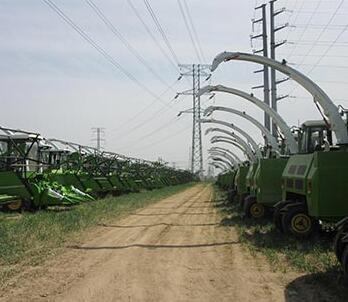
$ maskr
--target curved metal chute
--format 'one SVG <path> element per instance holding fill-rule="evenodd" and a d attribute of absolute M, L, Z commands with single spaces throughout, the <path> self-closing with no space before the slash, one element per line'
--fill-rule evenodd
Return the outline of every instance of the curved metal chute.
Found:
<path fill-rule="evenodd" d="M 233 166 L 238 166 L 238 163 L 236 159 L 226 152 L 222 151 L 221 151 L 215 150 L 217 151 L 209 151 L 209 154 L 214 155 L 219 155 L 224 157 L 231 162 Z"/>
<path fill-rule="evenodd" d="M 207 134 L 210 132 L 218 132 L 223 133 L 231 137 L 231 141 L 235 141 L 241 145 L 245 150 L 250 157 L 252 162 L 257 160 L 253 150 L 247 142 L 246 142 L 239 136 L 233 132 L 231 132 L 225 129 L 211 127 L 206 130 L 205 134 Z"/>
<path fill-rule="evenodd" d="M 246 119 L 252 123 L 258 128 L 260 129 L 263 134 L 267 139 L 274 150 L 279 151 L 279 147 L 275 138 L 271 133 L 270 131 L 254 118 L 247 114 L 247 113 L 236 110 L 231 108 L 219 106 L 211 106 L 205 109 L 204 113 L 207 117 L 208 116 L 213 112 L 217 110 L 222 111 L 223 111 L 235 114 Z"/>
<path fill-rule="evenodd" d="M 262 155 L 260 150 L 257 144 L 253 138 L 247 133 L 243 130 L 231 123 L 226 122 L 221 120 L 211 119 L 201 119 L 201 122 L 204 123 L 213 123 L 223 125 L 229 127 L 243 135 L 251 145 L 253 148 L 258 158 L 262 158 Z"/>
<path fill-rule="evenodd" d="M 215 169 L 219 169 L 222 171 L 219 173 L 224 173 L 228 171 L 229 170 L 225 167 L 221 165 L 217 165 L 219 164 L 216 162 L 215 162 L 211 164 Z"/>
<path fill-rule="evenodd" d="M 216 161 L 222 162 L 226 164 L 228 166 L 229 166 L 230 169 L 234 169 L 234 165 L 233 165 L 227 160 L 225 158 L 218 155 L 212 156 L 211 154 L 210 158 Z"/>
<path fill-rule="evenodd" d="M 212 162 L 211 165 L 212 165 L 216 168 L 219 168 L 224 172 L 229 170 L 229 168 L 225 166 L 226 165 L 221 162 Z"/>
<path fill-rule="evenodd" d="M 253 161 L 253 159 L 250 155 L 242 146 L 232 139 L 228 137 L 220 136 L 216 136 L 212 137 L 210 142 L 213 144 L 216 143 L 227 143 L 236 147 L 243 152 L 243 154 L 247 157 L 249 161 Z"/>
<path fill-rule="evenodd" d="M 298 152 L 298 146 L 296 141 L 292 133 L 290 128 L 279 114 L 264 102 L 250 94 L 240 90 L 228 87 L 221 85 L 217 85 L 213 86 L 209 84 L 208 86 L 202 87 L 199 91 L 198 96 L 208 92 L 217 91 L 224 92 L 239 96 L 249 101 L 257 106 L 265 112 L 272 117 L 273 121 L 280 129 L 285 138 L 285 142 L 291 154 L 294 154 Z"/>
<path fill-rule="evenodd" d="M 238 164 L 242 162 L 242 160 L 233 152 L 232 151 L 222 147 L 218 147 L 216 146 L 211 148 L 207 151 L 217 151 L 215 150 L 219 151 L 219 150 L 223 152 L 226 152 L 235 159 Z"/>
<path fill-rule="evenodd" d="M 333 130 L 336 136 L 338 144 L 348 144 L 348 132 L 345 124 L 339 113 L 337 106 L 332 101 L 328 95 L 315 83 L 309 78 L 300 72 L 286 65 L 286 61 L 281 62 L 265 57 L 257 55 L 238 52 L 223 52 L 216 56 L 213 61 L 211 69 L 213 71 L 223 62 L 234 60 L 239 60 L 252 62 L 271 67 L 272 68 L 288 76 L 299 84 L 313 96 L 314 101 L 319 103 L 323 109 L 324 113 L 329 119 Z"/>

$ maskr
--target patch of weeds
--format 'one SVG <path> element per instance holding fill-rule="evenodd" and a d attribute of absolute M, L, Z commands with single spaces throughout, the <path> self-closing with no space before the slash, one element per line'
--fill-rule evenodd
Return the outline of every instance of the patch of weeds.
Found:
<path fill-rule="evenodd" d="M 104 199 L 81 204 L 64 211 L 48 210 L 33 213 L 14 214 L 0 213 L 0 285 L 4 283 L 7 279 L 18 272 L 18 268 L 22 265 L 36 265 L 41 264 L 48 256 L 54 256 L 56 250 L 82 231 L 88 228 L 126 214 L 181 191 L 188 188 L 194 184 L 191 183 L 177 186 L 173 186 L 151 191 L 147 191 L 139 193 L 133 193 L 116 197 L 108 197 Z"/>
<path fill-rule="evenodd" d="M 219 210 L 223 217 L 221 224 L 225 226 L 234 226 L 238 232 L 240 242 L 244 244 L 253 252 L 260 252 L 266 256 L 274 269 L 285 271 L 290 267 L 302 272 L 317 273 L 333 270 L 338 271 L 339 264 L 333 252 L 333 236 L 329 236 L 324 234 L 320 234 L 315 237 L 301 240 L 281 234 L 273 225 L 271 217 L 259 220 L 243 218 L 242 214 L 237 203 L 228 203 L 226 200 L 226 194 L 215 187 L 215 196 L 216 200 L 221 200 L 214 202 L 215 207 Z"/>

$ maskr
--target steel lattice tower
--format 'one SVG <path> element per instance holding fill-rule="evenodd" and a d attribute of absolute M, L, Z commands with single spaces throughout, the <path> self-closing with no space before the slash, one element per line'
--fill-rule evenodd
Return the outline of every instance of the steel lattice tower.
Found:
<path fill-rule="evenodd" d="M 198 96 L 198 92 L 200 88 L 200 82 L 202 76 L 209 77 L 210 75 L 209 69 L 211 65 L 195 64 L 180 64 L 179 66 L 183 72 L 182 71 L 182 76 L 188 76 L 192 77 L 192 90 L 186 91 L 181 94 L 192 95 L 193 99 L 193 105 L 192 109 L 193 119 L 192 138 L 191 161 L 191 173 L 198 174 L 201 178 L 203 175 L 203 157 L 202 144 L 201 117 L 201 107 L 200 96 Z"/>

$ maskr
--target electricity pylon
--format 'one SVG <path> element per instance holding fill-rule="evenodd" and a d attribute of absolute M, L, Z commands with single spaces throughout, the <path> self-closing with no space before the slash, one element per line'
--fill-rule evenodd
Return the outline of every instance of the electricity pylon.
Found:
<path fill-rule="evenodd" d="M 192 95 L 193 99 L 193 105 L 192 109 L 193 119 L 192 138 L 191 159 L 191 173 L 198 174 L 201 178 L 203 175 L 203 156 L 202 147 L 201 118 L 201 107 L 200 96 L 198 96 L 198 92 L 200 88 L 201 77 L 206 77 L 208 80 L 211 76 L 210 71 L 210 65 L 204 64 L 180 64 L 181 76 L 187 76 L 192 78 L 192 89 L 178 93 L 185 95 Z"/>

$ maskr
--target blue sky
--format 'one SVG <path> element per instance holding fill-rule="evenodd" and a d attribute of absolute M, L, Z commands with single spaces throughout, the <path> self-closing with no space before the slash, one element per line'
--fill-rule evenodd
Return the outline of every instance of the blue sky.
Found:
<path fill-rule="evenodd" d="M 89 45 L 42 1 L 26 0 L 0 0 L 0 57 L 0 79 L 1 125 L 40 132 L 45 136 L 69 140 L 84 144 L 92 144 L 92 127 L 105 127 L 106 149 L 129 155 L 150 159 L 161 157 L 182 167 L 187 167 L 191 135 L 191 115 L 184 115 L 179 119 L 175 118 L 177 113 L 192 106 L 190 97 L 181 97 L 173 103 L 175 93 L 189 88 L 189 83 L 183 79 L 177 83 L 157 101 L 146 91 L 133 83 Z M 326 1 L 278 0 L 277 8 L 285 6 L 290 10 L 279 17 L 276 23 L 281 24 L 288 22 L 297 27 L 290 27 L 279 33 L 277 40 L 287 39 L 289 43 L 278 50 L 280 60 L 283 56 L 291 63 L 302 63 L 296 67 L 307 73 L 335 39 L 339 37 L 334 46 L 329 49 L 328 54 L 309 75 L 319 82 L 337 103 L 345 102 L 345 83 L 347 75 L 345 52 L 347 37 L 342 27 L 345 23 L 348 6 L 344 3 L 332 17 L 341 1 Z M 254 15 L 255 0 L 240 1 L 216 0 L 212 1 L 186 0 L 208 64 L 218 52 L 228 50 L 251 51 L 249 36 L 251 32 L 250 20 Z M 124 46 L 97 16 L 84 0 L 55 0 L 54 3 L 142 84 L 158 96 L 166 89 L 166 85 L 154 77 Z M 126 0 L 93 0 L 117 29 L 166 83 L 171 86 L 178 77 L 178 72 L 168 62 L 139 21 Z M 176 0 L 151 0 L 151 4 L 181 64 L 198 62 Z M 279 111 L 290 125 L 320 117 L 305 92 L 289 82 L 279 87 L 279 94 L 291 93 L 299 98 L 290 98 L 279 104 Z M 212 83 L 220 83 L 251 92 L 251 87 L 261 83 L 261 77 L 252 73 L 256 66 L 246 63 L 237 62 L 223 65 L 212 78 Z M 142 0 L 131 0 L 163 49 L 171 56 L 150 17 Z M 239 124 L 251 132 L 257 140 L 261 142 L 261 134 L 247 122 L 229 115 L 216 115 Z M 262 120 L 262 112 L 240 100 L 235 100 L 236 108 L 245 111 Z M 220 94 L 212 101 L 202 100 L 204 106 L 211 104 L 231 105 L 231 97 Z M 205 150 L 210 146 L 205 138 Z M 262 97 L 261 91 L 256 91 L 257 96 Z M 330 23 L 324 31 L 323 25 Z"/>

